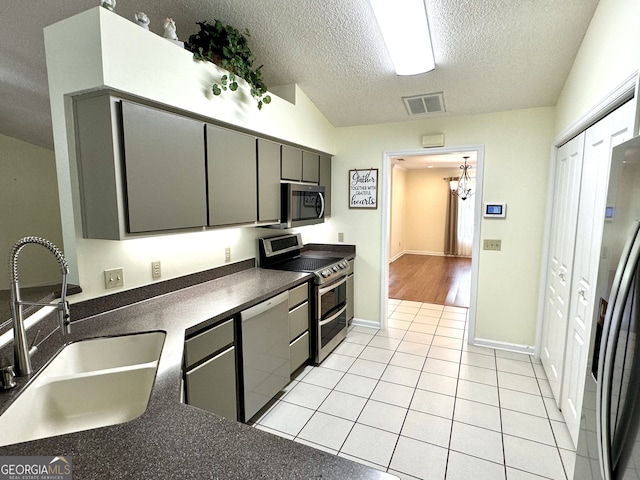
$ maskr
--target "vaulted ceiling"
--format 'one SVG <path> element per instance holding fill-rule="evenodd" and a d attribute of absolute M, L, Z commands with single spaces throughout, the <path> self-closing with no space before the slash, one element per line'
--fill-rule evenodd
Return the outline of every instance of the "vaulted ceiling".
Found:
<path fill-rule="evenodd" d="M 133 21 L 135 11 L 144 11 L 151 20 L 150 30 L 162 35 L 162 19 L 170 16 L 176 21 L 178 37 L 185 41 L 198 29 L 194 22 L 218 19 L 241 30 L 248 29 L 251 35 L 249 41 L 258 63 L 264 64 L 263 75 L 269 87 L 297 83 L 335 127 L 406 121 L 418 118 L 408 116 L 402 97 L 443 91 L 446 112 L 437 115 L 462 115 L 555 105 L 597 4 L 597 0 L 426 0 L 437 69 L 429 73 L 407 77 L 396 76 L 376 23 L 368 0 L 178 0 L 119 1 L 114 12 Z M 0 133 L 48 148 L 53 146 L 43 36 L 44 27 L 97 5 L 100 0 L 20 0 L 3 2 L 0 8 L 3 23 L 0 34 Z"/>

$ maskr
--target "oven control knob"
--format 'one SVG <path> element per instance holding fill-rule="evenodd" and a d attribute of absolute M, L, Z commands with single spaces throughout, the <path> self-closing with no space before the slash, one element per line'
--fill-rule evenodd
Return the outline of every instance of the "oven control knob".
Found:
<path fill-rule="evenodd" d="M 339 270 L 338 266 L 333 266 L 333 271 L 336 272 Z"/>
<path fill-rule="evenodd" d="M 330 270 L 325 270 L 321 272 L 322 277 L 326 278 L 327 277 L 332 274 L 331 273 Z"/>

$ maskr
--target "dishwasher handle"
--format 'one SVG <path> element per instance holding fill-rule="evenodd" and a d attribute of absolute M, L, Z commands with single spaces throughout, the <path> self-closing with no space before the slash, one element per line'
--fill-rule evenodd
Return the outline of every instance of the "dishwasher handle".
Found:
<path fill-rule="evenodd" d="M 255 317 L 285 302 L 288 302 L 290 292 L 286 291 L 273 297 L 256 305 L 245 310 L 240 313 L 241 319 L 243 322 Z"/>

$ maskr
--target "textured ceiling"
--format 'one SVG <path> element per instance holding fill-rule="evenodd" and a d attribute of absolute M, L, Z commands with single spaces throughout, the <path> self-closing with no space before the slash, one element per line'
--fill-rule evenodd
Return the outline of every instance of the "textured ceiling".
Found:
<path fill-rule="evenodd" d="M 396 77 L 367 0 L 147 0 L 119 0 L 115 13 L 132 20 L 135 11 L 142 10 L 150 17 L 152 31 L 162 34 L 162 19 L 170 15 L 176 21 L 178 36 L 184 41 L 197 30 L 196 21 L 219 19 L 241 30 L 248 28 L 251 33 L 250 44 L 259 64 L 264 64 L 263 75 L 268 86 L 297 83 L 335 127 L 411 120 L 400 97 L 442 91 L 448 116 L 555 105 L 557 99 L 596 6 L 598 0 L 426 0 L 437 69 L 426 74 L 408 77 Z M 95 6 L 99 0 L 4 0 L 0 6 L 3 27 L 0 32 L 0 133 L 46 147 L 53 147 L 42 28 Z"/>

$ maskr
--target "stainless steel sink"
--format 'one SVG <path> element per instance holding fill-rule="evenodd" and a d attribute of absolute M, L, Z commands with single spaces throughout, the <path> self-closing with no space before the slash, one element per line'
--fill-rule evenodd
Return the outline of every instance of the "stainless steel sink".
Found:
<path fill-rule="evenodd" d="M 123 423 L 139 417 L 146 409 L 155 378 L 159 359 L 165 337 L 164 332 L 150 332 L 141 334 L 83 340 L 68 345 L 62 349 L 0 417 L 0 446 Z"/>

